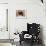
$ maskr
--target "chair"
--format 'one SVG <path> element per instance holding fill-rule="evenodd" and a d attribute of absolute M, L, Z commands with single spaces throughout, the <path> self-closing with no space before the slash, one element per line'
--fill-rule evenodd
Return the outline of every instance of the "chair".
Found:
<path fill-rule="evenodd" d="M 22 41 L 25 41 L 24 35 L 27 34 L 31 35 L 32 37 L 28 40 L 31 42 L 32 46 L 34 42 L 38 42 L 39 44 L 39 38 L 40 28 L 40 24 L 33 23 L 31 24 L 27 23 L 27 31 L 22 31 L 22 34 L 18 35 L 20 36 L 20 45 Z M 26 41 L 28 39 L 27 37 Z"/>

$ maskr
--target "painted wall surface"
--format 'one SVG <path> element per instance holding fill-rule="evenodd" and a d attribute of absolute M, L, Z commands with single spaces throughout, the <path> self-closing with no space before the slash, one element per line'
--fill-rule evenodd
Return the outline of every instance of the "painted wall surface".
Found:
<path fill-rule="evenodd" d="M 9 31 L 6 31 L 7 23 L 7 14 L 8 4 L 0 4 L 0 39 L 9 39 Z"/>
<path fill-rule="evenodd" d="M 0 3 L 8 3 L 8 0 L 0 0 Z"/>
<path fill-rule="evenodd" d="M 11 33 L 10 34 L 11 38 L 15 38 L 13 36 L 15 31 L 19 31 L 19 32 L 27 30 L 27 22 L 30 23 L 40 23 L 42 26 L 42 30 L 44 38 L 45 43 L 46 41 L 46 35 L 45 37 L 46 31 L 46 22 L 45 9 L 45 5 L 40 2 L 42 1 L 38 0 L 11 0 L 11 2 L 9 2 L 9 16 L 10 14 L 9 19 L 9 29 Z M 16 16 L 16 10 L 18 10 L 19 9 L 23 9 L 27 12 L 26 13 L 27 18 L 25 19 L 17 19 Z"/>
<path fill-rule="evenodd" d="M 8 2 L 9 3 L 9 11 L 8 11 L 9 14 L 8 15 L 10 17 L 8 19 L 9 22 L 8 23 L 9 26 L 8 26 L 8 29 L 10 31 L 10 36 L 12 40 L 12 38 L 15 38 L 13 37 L 15 31 L 18 31 L 21 32 L 22 30 L 27 30 L 27 21 L 28 23 L 34 23 L 35 22 L 35 23 L 40 23 L 42 26 L 43 30 L 42 30 L 43 31 L 44 41 L 46 45 L 46 16 L 45 16 L 45 3 L 44 3 L 44 5 L 41 2 L 40 0 L 9 0 L 9 1 L 8 0 L 6 1 L 6 0 L 0 0 L 0 2 Z M 16 11 L 17 9 L 24 9 L 26 11 L 26 16 L 28 17 L 24 19 L 18 19 L 16 18 Z M 45 2 L 45 1 L 44 1 Z"/>

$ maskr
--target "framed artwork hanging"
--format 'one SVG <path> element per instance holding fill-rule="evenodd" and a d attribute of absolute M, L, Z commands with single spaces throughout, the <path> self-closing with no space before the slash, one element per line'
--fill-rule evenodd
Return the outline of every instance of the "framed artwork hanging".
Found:
<path fill-rule="evenodd" d="M 25 10 L 16 10 L 16 18 L 20 18 L 21 19 L 26 18 L 26 14 Z"/>

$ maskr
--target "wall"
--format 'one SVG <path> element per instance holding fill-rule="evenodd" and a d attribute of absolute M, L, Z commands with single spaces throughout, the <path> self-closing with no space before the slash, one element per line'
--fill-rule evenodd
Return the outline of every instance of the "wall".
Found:
<path fill-rule="evenodd" d="M 20 33 L 23 29 L 24 30 L 28 29 L 26 28 L 27 24 L 27 22 L 30 23 L 34 23 L 32 22 L 36 23 L 40 23 L 41 24 L 43 29 L 44 40 L 46 43 L 46 36 L 45 38 L 46 28 L 46 22 L 45 9 L 45 5 L 40 2 L 42 1 L 38 0 L 11 0 L 9 3 L 9 16 L 10 14 L 9 19 L 9 31 L 11 32 L 10 35 L 12 39 L 14 34 L 14 33 L 17 29 Z M 19 9 L 25 9 L 27 18 L 25 19 L 17 19 L 16 16 L 16 10 Z"/>
<path fill-rule="evenodd" d="M 8 3 L 8 0 L 0 0 L 0 3 Z"/>
<path fill-rule="evenodd" d="M 7 25 L 7 17 L 6 19 L 7 15 L 8 4 L 0 4 L 0 39 L 9 39 L 9 33 L 10 32 L 6 31 Z"/>
<path fill-rule="evenodd" d="M 0 22 L 0 28 L 2 24 L 3 24 L 3 26 L 7 24 L 5 22 L 7 22 L 5 21 L 6 18 L 5 17 L 6 17 L 6 11 L 5 11 L 8 8 L 8 5 L 7 4 L 5 5 L 5 4 L 1 4 L 1 3 L 8 3 L 8 0 L 0 0 L 0 21 L 2 21 L 3 23 Z M 9 32 L 5 31 L 2 32 L 0 31 L 0 39 L 9 39 Z M 12 46 L 11 43 L 0 43 L 0 46 Z M 1 15 L 2 15 L 2 18 L 1 18 Z M 2 19 L 4 19 L 4 21 Z M 2 14 L 2 13 L 4 13 Z M 5 18 L 5 19 L 4 19 Z"/>
<path fill-rule="evenodd" d="M 20 33 L 22 30 L 26 30 L 27 28 L 26 29 L 27 23 L 26 25 L 27 22 L 32 23 L 34 22 L 39 23 L 43 26 L 43 32 L 45 44 L 46 44 L 46 35 L 45 37 L 46 31 L 46 21 L 45 10 L 45 2 L 44 4 L 44 5 L 42 4 L 40 0 L 9 0 L 9 12 L 8 10 L 9 14 L 8 13 L 9 17 L 8 21 L 9 19 L 9 25 L 8 23 L 9 27 L 8 28 L 10 29 L 8 29 L 10 33 L 11 31 L 10 36 L 12 36 L 11 38 L 13 38 L 13 34 L 16 30 L 19 30 Z M 25 9 L 27 17 L 26 19 L 16 19 L 16 9 Z M 7 4 L 8 0 L 0 0 L 0 3 L 2 3 L 6 2 Z M 44 2 L 46 1 L 44 0 Z M 3 46 L 4 46 L 4 45 L 3 44 Z"/>

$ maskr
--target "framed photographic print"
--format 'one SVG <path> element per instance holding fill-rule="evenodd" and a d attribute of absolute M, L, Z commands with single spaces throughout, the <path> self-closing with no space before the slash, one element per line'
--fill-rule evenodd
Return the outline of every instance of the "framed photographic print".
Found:
<path fill-rule="evenodd" d="M 25 10 L 16 10 L 16 18 L 23 18 L 21 19 L 26 18 L 26 14 Z"/>

